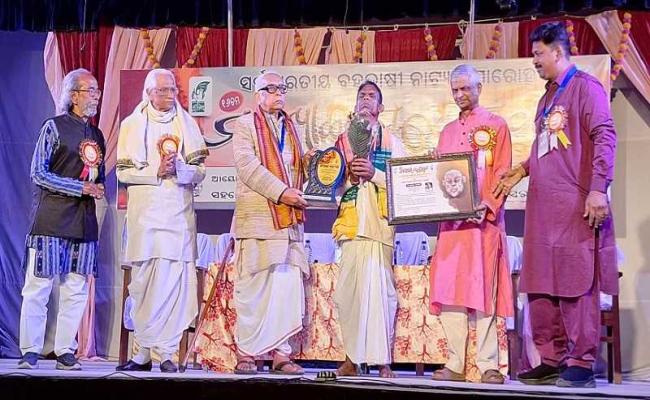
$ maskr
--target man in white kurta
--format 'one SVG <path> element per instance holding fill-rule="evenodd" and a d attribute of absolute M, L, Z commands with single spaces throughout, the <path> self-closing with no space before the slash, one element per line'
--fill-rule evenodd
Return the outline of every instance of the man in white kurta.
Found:
<path fill-rule="evenodd" d="M 178 92 L 174 76 L 170 71 L 157 69 L 151 71 L 146 78 L 143 100 L 121 124 L 118 145 L 117 177 L 128 186 L 128 197 L 124 262 L 132 266 L 132 280 L 129 286 L 129 293 L 133 301 L 131 315 L 134 325 L 134 336 L 141 350 L 130 360 L 116 369 L 123 371 L 148 371 L 152 369 L 150 349 L 155 350 L 160 355 L 162 372 L 174 372 L 178 369 L 171 360 L 179 345 L 182 334 L 198 313 L 195 262 L 197 257 L 196 242 L 196 224 L 193 206 L 193 189 L 205 176 L 204 160 L 208 153 L 197 124 L 175 99 Z"/>
<path fill-rule="evenodd" d="M 236 334 L 238 357 L 235 374 L 256 374 L 255 357 L 273 352 L 272 373 L 289 374 L 303 374 L 302 368 L 290 360 L 292 350 L 287 340 L 301 330 L 304 311 L 304 292 L 302 275 L 309 272 L 303 245 L 304 209 L 307 205 L 300 190 L 303 181 L 302 152 L 297 124 L 283 110 L 287 87 L 281 75 L 268 71 L 256 78 L 255 95 L 257 106 L 254 111 L 237 119 L 234 128 L 233 144 L 235 164 L 237 172 L 236 201 L 233 223 L 234 235 L 236 239 L 236 274 L 234 300 L 237 313 Z"/>
<path fill-rule="evenodd" d="M 370 151 L 368 158 L 357 157 L 351 147 L 347 132 L 339 136 L 336 145 L 344 154 L 348 171 L 338 215 L 333 227 L 333 234 L 341 247 L 340 273 L 335 292 L 335 297 L 347 360 L 337 371 L 338 376 L 358 374 L 358 364 L 378 365 L 380 377 L 396 377 L 390 368 L 397 300 L 392 267 L 394 228 L 388 225 L 385 171 L 387 159 L 407 155 L 401 143 L 379 123 L 378 116 L 383 110 L 382 95 L 378 86 L 372 82 L 363 82 L 358 89 L 355 111 L 356 115 L 367 121 L 372 131 Z"/>

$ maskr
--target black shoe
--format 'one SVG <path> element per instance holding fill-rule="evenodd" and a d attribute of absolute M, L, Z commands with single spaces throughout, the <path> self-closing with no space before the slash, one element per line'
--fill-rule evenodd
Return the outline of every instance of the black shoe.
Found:
<path fill-rule="evenodd" d="M 554 385 L 559 377 L 560 368 L 554 367 L 543 363 L 531 370 L 517 375 L 517 379 L 521 382 L 525 384 L 532 385 Z"/>
<path fill-rule="evenodd" d="M 81 365 L 78 361 L 76 357 L 71 353 L 65 353 L 57 357 L 56 369 L 63 370 L 81 370 Z"/>
<path fill-rule="evenodd" d="M 134 360 L 129 360 L 128 362 L 122 365 L 120 365 L 116 367 L 116 371 L 143 371 L 147 372 L 152 370 L 152 364 L 151 360 L 144 364 L 139 364 L 133 361 Z"/>
<path fill-rule="evenodd" d="M 18 368 L 21 369 L 33 369 L 38 368 L 38 366 L 39 354 L 38 354 L 34 352 L 26 352 L 22 357 L 18 364 Z"/>
<path fill-rule="evenodd" d="M 164 373 L 174 373 L 178 371 L 177 367 L 174 364 L 171 360 L 166 360 L 160 364 L 160 371 Z"/>
<path fill-rule="evenodd" d="M 576 366 L 571 366 L 561 372 L 560 376 L 556 383 L 558 387 L 587 388 L 596 388 L 596 383 L 592 369 Z"/>

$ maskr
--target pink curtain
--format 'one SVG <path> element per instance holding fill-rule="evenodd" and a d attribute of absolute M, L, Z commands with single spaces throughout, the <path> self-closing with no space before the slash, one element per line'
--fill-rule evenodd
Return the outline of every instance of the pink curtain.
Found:
<path fill-rule="evenodd" d="M 615 55 L 618 51 L 619 43 L 622 33 L 623 27 L 616 10 L 612 10 L 587 17 L 586 20 L 593 28 L 610 54 Z M 637 89 L 644 97 L 649 104 L 650 102 L 650 75 L 647 67 L 636 48 L 635 43 L 630 40 L 628 44 L 629 48 L 622 63 L 624 73 Z"/>
<path fill-rule="evenodd" d="M 263 29 L 253 29 L 249 31 L 246 49 L 246 66 L 298 65 L 296 58 L 294 44 L 294 35 L 295 31 L 292 29 L 274 29 L 267 28 Z M 306 63 L 311 65 L 317 64 L 323 43 L 327 28 L 310 28 L 308 29 L 299 29 Z"/>
<path fill-rule="evenodd" d="M 460 48 L 464 59 L 485 59 L 488 52 L 495 28 L 499 24 L 476 24 L 472 27 L 468 27 L 463 36 L 463 42 Z M 519 31 L 519 22 L 501 23 L 501 36 L 499 40 L 499 46 L 495 58 L 507 59 L 508 58 L 518 58 L 519 38 L 518 29 Z"/>
<path fill-rule="evenodd" d="M 333 30 L 331 39 L 330 47 L 326 56 L 326 64 L 354 63 L 354 53 L 357 40 L 360 36 L 362 31 L 358 30 Z M 363 45 L 362 60 L 363 63 L 375 63 L 375 31 L 366 31 L 366 38 Z"/>

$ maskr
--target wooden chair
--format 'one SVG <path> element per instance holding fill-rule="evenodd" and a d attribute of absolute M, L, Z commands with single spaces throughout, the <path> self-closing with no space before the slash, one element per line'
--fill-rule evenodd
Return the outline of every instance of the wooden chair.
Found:
<path fill-rule="evenodd" d="M 618 295 L 613 295 L 611 308 L 607 309 L 601 309 L 601 325 L 605 327 L 606 335 L 601 337 L 601 341 L 607 343 L 607 375 L 609 383 L 622 384 L 622 366 L 621 355 L 620 332 L 619 299 Z M 622 277 L 622 272 L 619 272 L 619 278 Z"/>

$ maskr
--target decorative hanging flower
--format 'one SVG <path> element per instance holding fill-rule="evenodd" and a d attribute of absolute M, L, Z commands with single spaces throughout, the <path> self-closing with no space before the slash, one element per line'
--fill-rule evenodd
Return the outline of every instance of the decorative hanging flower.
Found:
<path fill-rule="evenodd" d="M 189 57 L 182 66 L 182 68 L 193 67 L 196 62 L 196 60 L 202 49 L 210 29 L 207 27 L 202 27 L 197 39 L 197 41 Z"/>
<path fill-rule="evenodd" d="M 437 61 L 438 59 L 435 46 L 433 42 L 431 31 L 427 25 L 424 30 L 424 38 L 426 46 L 427 52 L 427 56 L 430 61 Z"/>
<path fill-rule="evenodd" d="M 359 63 L 362 61 L 363 53 L 363 49 L 364 43 L 366 39 L 366 28 L 364 28 L 364 29 L 356 40 L 355 46 L 354 57 L 354 59 L 353 57 L 355 63 Z"/>
<path fill-rule="evenodd" d="M 577 47 L 574 29 L 574 25 L 572 21 L 568 19 L 565 22 L 566 30 L 567 32 L 570 45 L 570 53 L 574 56 L 579 55 L 578 47 Z"/>
<path fill-rule="evenodd" d="M 619 43 L 618 50 L 614 57 L 614 65 L 613 65 L 610 77 L 612 82 L 616 80 L 623 68 L 622 63 L 629 48 L 630 33 L 632 16 L 629 12 L 625 12 L 623 16 L 623 28 Z"/>
<path fill-rule="evenodd" d="M 498 23 L 495 27 L 490 43 L 489 49 L 486 55 L 486 59 L 494 59 L 498 50 L 500 46 L 500 39 L 502 35 L 502 24 Z"/>
<path fill-rule="evenodd" d="M 153 44 L 150 37 L 148 29 L 142 29 L 140 34 L 142 39 L 143 39 L 145 52 L 147 53 L 147 57 L 149 65 L 153 68 L 160 68 L 160 63 L 156 56 L 155 57 L 154 51 Z"/>
<path fill-rule="evenodd" d="M 294 51 L 296 59 L 299 65 L 306 65 L 306 59 L 304 55 L 304 49 L 302 43 L 302 39 L 298 29 L 294 29 Z"/>

